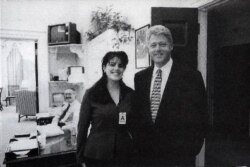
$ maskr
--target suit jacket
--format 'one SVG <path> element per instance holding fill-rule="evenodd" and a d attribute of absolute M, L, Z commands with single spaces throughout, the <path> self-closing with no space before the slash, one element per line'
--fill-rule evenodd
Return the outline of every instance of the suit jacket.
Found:
<path fill-rule="evenodd" d="M 190 157 L 194 158 L 199 152 L 202 146 L 206 131 L 207 124 L 205 87 L 200 72 L 189 69 L 189 68 L 173 62 L 173 65 L 162 97 L 161 102 L 155 122 L 152 121 L 150 107 L 150 88 L 153 66 L 139 72 L 135 76 L 135 87 L 134 110 L 131 121 L 133 128 L 133 135 L 135 138 L 136 146 L 138 146 L 139 152 L 143 157 L 162 159 L 165 161 L 181 161 L 181 157 Z"/>
<path fill-rule="evenodd" d="M 127 125 L 119 125 L 118 122 L 120 112 L 125 112 L 128 118 L 130 114 L 131 110 L 131 97 L 133 90 L 126 86 L 125 84 L 121 83 L 121 95 L 120 100 L 118 105 L 115 104 L 110 95 L 106 87 L 101 80 L 98 83 L 88 90 L 86 92 L 83 99 L 81 107 L 80 116 L 78 127 L 77 146 L 77 154 L 78 162 L 84 162 L 85 158 L 89 158 L 99 160 L 128 160 L 132 149 L 132 140 L 131 135 L 127 128 Z M 88 129 L 91 123 L 91 128 L 88 136 Z"/>

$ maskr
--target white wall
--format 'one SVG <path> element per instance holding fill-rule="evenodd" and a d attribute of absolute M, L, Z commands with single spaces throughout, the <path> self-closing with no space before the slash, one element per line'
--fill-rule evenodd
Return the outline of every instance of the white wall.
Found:
<path fill-rule="evenodd" d="M 205 11 L 199 11 L 198 20 L 200 24 L 200 33 L 198 37 L 198 69 L 201 73 L 206 87 L 207 83 L 206 84 L 207 80 L 207 12 Z"/>
<path fill-rule="evenodd" d="M 0 87 L 4 86 L 3 85 L 3 78 L 2 73 L 3 69 L 2 71 L 3 65 L 3 56 L 0 56 Z M 0 47 L 1 45 L 0 49 L 0 53 L 2 53 L 2 40 L 0 40 Z"/>
<path fill-rule="evenodd" d="M 1 24 L 2 28 L 6 28 L 28 30 L 46 31 L 49 24 L 53 24 L 62 23 L 70 21 L 76 23 L 79 31 L 82 33 L 88 30 L 90 22 L 90 18 L 91 12 L 99 7 L 106 7 L 112 5 L 114 10 L 114 11 L 118 11 L 124 16 L 128 17 L 129 21 L 130 21 L 134 28 L 138 28 L 146 24 L 150 23 L 151 14 L 151 7 L 189 7 L 194 4 L 189 4 L 182 0 L 152 0 L 148 1 L 142 0 L 129 0 L 125 1 L 121 0 L 73 0 L 70 1 L 64 0 L 33 0 L 35 1 L 27 0 L 1 0 L 2 10 Z"/>

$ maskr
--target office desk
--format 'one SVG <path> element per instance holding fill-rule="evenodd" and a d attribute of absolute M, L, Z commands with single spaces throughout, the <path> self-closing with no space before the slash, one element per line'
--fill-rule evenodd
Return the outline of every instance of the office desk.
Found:
<path fill-rule="evenodd" d="M 6 165 L 6 167 L 77 167 L 76 160 L 76 136 L 71 136 L 70 133 L 65 133 L 64 135 L 48 138 L 46 140 L 46 145 L 44 149 L 39 151 L 39 155 L 37 156 L 22 158 L 7 161 L 5 159 L 4 162 Z"/>

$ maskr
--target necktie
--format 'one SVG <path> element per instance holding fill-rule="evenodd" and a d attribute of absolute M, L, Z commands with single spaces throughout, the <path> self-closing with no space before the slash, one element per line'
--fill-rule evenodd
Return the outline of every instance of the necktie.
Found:
<path fill-rule="evenodd" d="M 59 122 L 63 119 L 70 107 L 70 104 L 68 104 L 67 108 L 63 111 L 62 115 L 59 117 L 59 121 L 57 122 Z"/>
<path fill-rule="evenodd" d="M 155 121 L 159 107 L 161 98 L 161 87 L 162 77 L 162 73 L 161 69 L 159 69 L 156 71 L 157 77 L 156 75 L 155 80 L 153 86 L 151 97 L 151 114 L 153 122 L 155 122 Z"/>

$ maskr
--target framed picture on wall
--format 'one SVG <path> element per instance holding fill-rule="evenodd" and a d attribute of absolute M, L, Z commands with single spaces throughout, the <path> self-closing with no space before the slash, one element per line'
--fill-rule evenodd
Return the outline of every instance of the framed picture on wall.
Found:
<path fill-rule="evenodd" d="M 150 56 L 149 55 L 146 46 L 146 33 L 150 26 L 149 24 L 135 30 L 135 65 L 136 69 L 146 68 L 150 66 L 151 64 Z"/>

